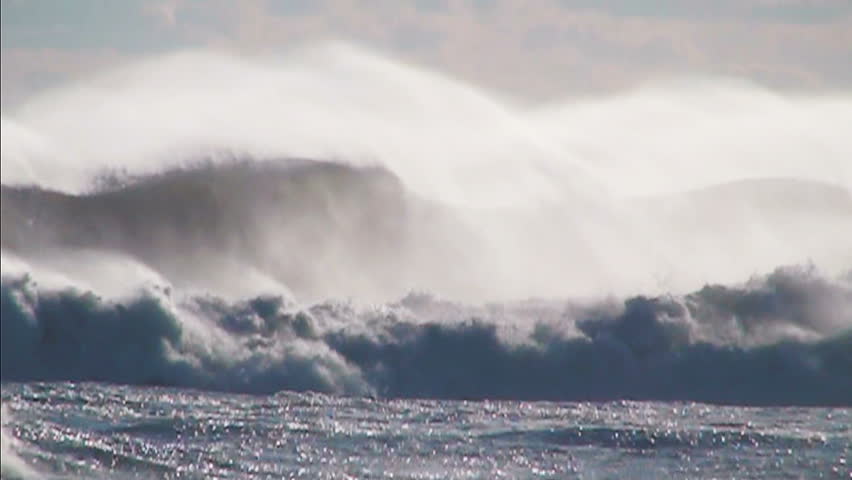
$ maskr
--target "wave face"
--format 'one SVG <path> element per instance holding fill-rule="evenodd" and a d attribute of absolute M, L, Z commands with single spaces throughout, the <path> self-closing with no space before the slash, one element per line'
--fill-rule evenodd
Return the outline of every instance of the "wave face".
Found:
<path fill-rule="evenodd" d="M 692 79 L 645 87 L 604 98 L 573 98 L 535 107 L 513 104 L 474 87 L 344 45 L 327 45 L 275 58 L 240 58 L 213 52 L 180 52 L 121 67 L 41 95 L 3 114 L 0 246 L 2 250 L 2 381 L 98 381 L 179 386 L 239 392 L 269 392 L 285 389 L 399 397 L 554 399 L 676 399 L 749 404 L 850 404 L 850 272 L 852 268 L 852 151 L 844 126 L 852 123 L 852 97 L 843 92 L 820 97 L 782 96 L 751 84 L 717 79 Z"/>
<path fill-rule="evenodd" d="M 34 258 L 67 255 L 82 251 L 115 252 L 155 269 L 178 287 L 203 288 L 233 292 L 231 275 L 244 276 L 244 269 L 255 269 L 274 276 L 276 281 L 306 296 L 335 291 L 335 271 L 371 271 L 373 283 L 389 286 L 388 274 L 398 262 L 391 253 L 412 243 L 405 222 L 417 215 L 396 178 L 383 170 L 354 168 L 331 163 L 288 161 L 268 163 L 242 161 L 225 165 L 210 164 L 138 179 L 109 180 L 115 184 L 88 195 L 71 195 L 34 187 L 2 187 L 2 246 L 9 251 Z M 347 282 L 345 292 L 362 297 L 371 293 L 369 281 Z"/>
<path fill-rule="evenodd" d="M 231 303 L 212 296 L 177 298 L 169 292 L 153 288 L 121 303 L 71 289 L 54 291 L 41 288 L 27 276 L 2 280 L 2 377 L 4 381 L 88 381 L 164 385 L 254 393 L 284 390 L 310 390 L 339 394 L 434 398 L 558 400 L 653 399 L 748 404 L 852 405 L 852 288 L 848 281 L 829 281 L 811 269 L 787 267 L 738 287 L 710 286 L 682 297 L 634 297 L 621 302 L 578 304 L 535 301 L 475 308 L 412 294 L 393 304 L 359 309 L 350 304 L 327 302 L 300 309 L 280 297 L 259 297 Z"/>
<path fill-rule="evenodd" d="M 579 204 L 540 204 L 536 207 L 459 208 L 431 200 L 408 190 L 399 178 L 384 168 L 305 160 L 238 157 L 226 162 L 209 159 L 151 176 L 101 175 L 87 194 L 70 194 L 37 186 L 3 185 L 0 189 L 2 204 L 2 249 L 40 269 L 59 270 L 78 280 L 114 284 L 116 279 L 100 280 L 92 265 L 134 261 L 176 288 L 202 290 L 230 297 L 281 290 L 307 301 L 344 297 L 381 302 L 418 289 L 461 301 L 510 300 L 527 297 L 589 296 L 652 290 L 656 294 L 699 287 L 707 277 L 730 281 L 734 272 L 748 274 L 763 267 L 809 260 L 835 276 L 838 266 L 850 264 L 848 244 L 852 244 L 852 196 L 847 189 L 820 182 L 777 179 L 746 180 L 673 195 L 646 197 L 621 205 L 598 200 Z M 749 258 L 741 264 L 729 266 L 728 256 Z"/>

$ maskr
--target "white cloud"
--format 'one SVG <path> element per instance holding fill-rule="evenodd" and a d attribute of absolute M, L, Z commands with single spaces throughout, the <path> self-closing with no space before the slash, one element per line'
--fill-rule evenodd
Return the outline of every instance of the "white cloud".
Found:
<path fill-rule="evenodd" d="M 248 52 L 276 52 L 310 41 L 330 38 L 354 41 L 408 60 L 442 70 L 486 86 L 526 96 L 545 97 L 576 90 L 592 91 L 626 87 L 660 75 L 702 73 L 745 77 L 777 87 L 816 89 L 849 89 L 852 81 L 852 9 L 841 9 L 843 3 L 814 0 L 751 0 L 744 2 L 699 2 L 705 7 L 672 11 L 654 2 L 643 3 L 643 10 L 629 9 L 628 1 L 614 0 L 603 2 L 548 0 L 525 2 L 518 0 L 411 2 L 342 0 L 315 2 L 268 0 L 247 0 L 239 2 L 184 0 L 154 0 L 134 9 L 97 12 L 99 25 L 128 20 L 109 17 L 134 12 L 152 17 L 150 50 L 190 46 L 212 46 Z M 31 86 L 33 78 L 72 76 L 84 69 L 65 59 L 70 55 L 62 42 L 40 49 L 8 42 L 4 32 L 3 68 L 4 98 L 11 91 Z M 102 35 L 104 44 L 77 49 L 73 55 L 85 66 L 101 64 L 103 59 L 136 55 L 140 51 L 124 51 L 123 44 L 139 45 L 140 31 L 134 31 L 132 42 L 124 42 L 119 35 Z M 12 21 L 15 34 L 37 36 L 42 24 L 15 23 L 15 16 L 4 15 L 4 28 Z M 104 55 L 103 51 L 120 51 L 119 55 Z"/>

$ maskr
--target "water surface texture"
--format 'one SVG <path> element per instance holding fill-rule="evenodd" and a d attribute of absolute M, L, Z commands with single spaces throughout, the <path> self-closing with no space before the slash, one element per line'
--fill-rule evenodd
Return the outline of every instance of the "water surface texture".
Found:
<path fill-rule="evenodd" d="M 15 408 L 14 434 L 28 445 L 19 454 L 39 469 L 58 473 L 56 477 L 101 478 L 575 478 L 848 478 L 849 451 L 852 446 L 852 413 L 849 409 L 724 407 L 692 403 L 628 402 L 578 403 L 424 400 L 380 400 L 311 394 L 284 393 L 268 396 L 252 396 L 157 388 L 61 383 L 57 384 L 8 384 L 3 389 L 3 403 Z"/>

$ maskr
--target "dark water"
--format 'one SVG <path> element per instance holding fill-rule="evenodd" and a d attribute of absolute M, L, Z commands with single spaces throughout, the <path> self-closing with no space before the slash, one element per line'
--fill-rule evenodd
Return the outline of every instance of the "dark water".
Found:
<path fill-rule="evenodd" d="M 261 296 L 235 302 L 209 295 L 179 295 L 153 286 L 129 297 L 110 299 L 71 287 L 46 287 L 29 276 L 4 276 L 0 298 L 2 343 L 0 372 L 4 381 L 98 381 L 118 384 L 157 385 L 243 393 L 273 393 L 285 390 L 399 398 L 595 401 L 624 400 L 690 401 L 742 405 L 852 406 L 852 290 L 847 281 L 826 279 L 810 269 L 788 268 L 734 287 L 710 286 L 684 296 L 640 297 L 588 303 L 534 301 L 473 306 L 415 294 L 387 304 L 360 307 L 348 302 L 328 301 L 306 306 L 293 305 L 281 297 Z"/>
<path fill-rule="evenodd" d="M 13 450 L 45 478 L 405 478 L 415 479 L 470 478 L 849 478 L 852 443 L 852 410 L 845 408 L 724 407 L 703 404 L 642 402 L 571 403 L 426 400 L 379 400 L 304 393 L 251 396 L 154 387 L 124 387 L 96 384 L 4 384 L 2 393 L 6 434 L 17 439 Z M 5 452 L 4 466 L 12 460 Z"/>

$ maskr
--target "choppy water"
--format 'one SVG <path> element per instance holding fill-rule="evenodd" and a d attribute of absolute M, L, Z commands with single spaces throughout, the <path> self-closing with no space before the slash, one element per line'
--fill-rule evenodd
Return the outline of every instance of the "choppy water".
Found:
<path fill-rule="evenodd" d="M 52 384 L 5 384 L 2 391 L 7 433 L 18 440 L 13 450 L 46 478 L 497 478 L 849 478 L 852 443 L 852 410 L 845 408 L 743 408 L 690 403 L 625 402 L 587 403 L 391 400 L 294 393 L 252 396 L 152 387 L 124 387 L 95 384 L 56 383 Z"/>

